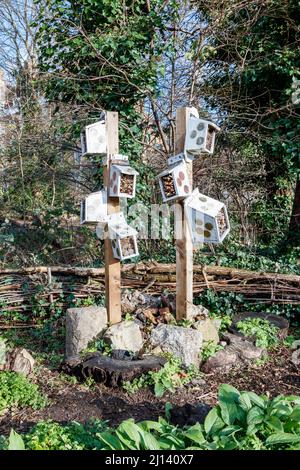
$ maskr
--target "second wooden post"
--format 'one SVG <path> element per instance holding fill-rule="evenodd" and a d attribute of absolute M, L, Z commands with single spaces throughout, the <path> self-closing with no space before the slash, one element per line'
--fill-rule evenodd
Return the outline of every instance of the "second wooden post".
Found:
<path fill-rule="evenodd" d="M 106 226 L 104 243 L 105 255 L 105 279 L 106 305 L 109 323 L 114 324 L 121 321 L 121 268 L 120 261 L 114 258 L 110 240 L 108 236 L 108 231 Z M 110 180 L 109 176 L 111 156 L 119 153 L 119 149 L 118 112 L 106 112 L 107 148 L 107 164 L 104 168 L 103 178 L 105 187 L 109 188 Z M 108 205 L 108 215 L 115 213 L 120 211 L 120 202 L 118 197 L 108 197 L 107 201 Z"/>
<path fill-rule="evenodd" d="M 191 236 L 184 210 L 183 201 L 175 206 L 175 228 L 176 250 L 176 320 L 187 319 L 192 318 L 193 298 L 193 245 Z M 191 109 L 187 107 L 177 108 L 176 117 L 176 132 L 175 153 L 178 154 L 184 151 L 186 129 Z M 191 161 L 186 163 L 190 183 L 191 191 L 193 186 L 193 164 Z"/>

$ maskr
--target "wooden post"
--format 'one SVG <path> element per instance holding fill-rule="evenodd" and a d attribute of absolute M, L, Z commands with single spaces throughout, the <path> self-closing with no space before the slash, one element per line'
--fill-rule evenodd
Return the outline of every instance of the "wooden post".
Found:
<path fill-rule="evenodd" d="M 120 261 L 114 258 L 110 241 L 108 235 L 108 229 L 106 225 L 104 245 L 105 253 L 105 281 L 106 305 L 109 323 L 114 324 L 121 321 L 121 268 Z M 110 183 L 109 178 L 110 156 L 119 153 L 118 112 L 106 112 L 106 119 L 107 141 L 107 164 L 104 168 L 104 172 L 103 176 L 104 184 L 108 189 Z M 120 211 L 120 202 L 118 197 L 108 197 L 108 215 Z"/>
<path fill-rule="evenodd" d="M 175 227 L 176 249 L 176 319 L 178 320 L 191 318 L 192 314 L 193 298 L 193 245 L 190 232 L 184 210 L 183 201 L 175 206 Z M 183 152 L 184 148 L 187 121 L 190 113 L 190 108 L 185 107 L 176 109 L 176 131 L 175 154 Z M 191 189 L 193 184 L 193 171 L 192 162 L 187 162 L 187 168 Z"/>

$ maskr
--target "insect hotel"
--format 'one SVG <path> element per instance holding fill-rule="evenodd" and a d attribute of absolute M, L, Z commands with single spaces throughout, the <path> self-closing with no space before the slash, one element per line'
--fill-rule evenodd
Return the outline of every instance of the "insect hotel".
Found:
<path fill-rule="evenodd" d="M 187 123 L 187 128 L 185 140 L 185 151 L 193 155 L 198 155 L 202 153 L 213 154 L 214 150 L 216 133 L 221 129 L 218 126 L 211 122 L 198 118 L 191 116 Z"/>
<path fill-rule="evenodd" d="M 176 110 L 175 154 L 168 159 L 168 168 L 158 175 L 161 193 L 164 201 L 178 200 L 184 212 L 176 211 L 175 217 L 176 271 L 176 319 L 192 318 L 193 294 L 193 244 L 198 242 L 219 243 L 223 241 L 230 229 L 227 211 L 225 205 L 192 189 L 193 156 L 213 153 L 216 133 L 219 129 L 214 123 L 199 118 L 196 108 L 184 107 Z M 103 120 L 87 126 L 81 135 L 82 155 L 102 155 L 104 189 L 86 197 L 81 206 L 81 223 L 98 223 L 99 232 L 104 233 L 105 277 L 105 292 L 107 313 L 110 324 L 121 322 L 121 269 L 120 262 L 138 256 L 137 231 L 128 225 L 120 208 L 120 197 L 131 198 L 135 197 L 137 171 L 130 166 L 126 155 L 119 154 L 119 118 L 117 112 L 107 111 Z"/>
<path fill-rule="evenodd" d="M 105 120 L 102 120 L 87 126 L 85 128 L 81 133 L 81 140 L 82 156 L 87 155 L 105 154 L 107 151 L 107 140 Z"/>
<path fill-rule="evenodd" d="M 80 224 L 92 224 L 101 223 L 105 224 L 107 221 L 107 189 L 102 190 L 97 192 L 94 192 L 85 197 L 81 203 L 80 218 Z"/>
<path fill-rule="evenodd" d="M 191 195 L 184 201 L 189 227 L 192 237 L 193 243 L 221 243 L 229 233 L 230 227 L 226 206 L 221 202 L 200 193 L 198 189 L 195 189 Z"/>
<path fill-rule="evenodd" d="M 162 195 L 163 201 L 165 202 L 184 198 L 190 195 L 191 191 L 187 169 L 185 162 L 181 160 L 181 162 L 170 165 L 171 166 L 158 175 L 158 179 L 160 188 Z"/>
<path fill-rule="evenodd" d="M 118 212 L 108 216 L 108 224 L 109 236 L 111 243 L 114 258 L 118 259 L 122 261 L 139 255 L 138 251 L 137 240 L 137 231 L 128 225 L 126 221 L 122 212 Z"/>
<path fill-rule="evenodd" d="M 110 173 L 109 196 L 112 197 L 117 197 L 134 198 L 136 189 L 136 178 L 139 173 L 134 169 L 127 164 L 110 164 Z"/>

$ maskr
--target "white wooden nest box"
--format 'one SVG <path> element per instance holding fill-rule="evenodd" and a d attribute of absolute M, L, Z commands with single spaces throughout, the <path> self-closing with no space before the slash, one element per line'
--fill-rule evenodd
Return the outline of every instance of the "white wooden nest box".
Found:
<path fill-rule="evenodd" d="M 81 139 L 82 155 L 90 155 L 105 154 L 107 151 L 107 140 L 106 125 L 104 120 L 92 124 L 85 127 L 81 134 Z"/>
<path fill-rule="evenodd" d="M 164 202 L 185 198 L 191 194 L 191 189 L 187 169 L 186 163 L 182 161 L 173 165 L 172 165 L 157 176 L 159 183 L 162 196 Z"/>
<path fill-rule="evenodd" d="M 103 190 L 89 194 L 81 203 L 80 222 L 82 224 L 90 224 L 103 223 L 103 224 L 107 223 L 107 191 L 105 187 Z"/>
<path fill-rule="evenodd" d="M 195 189 L 191 195 L 184 201 L 187 218 L 192 237 L 194 243 L 213 243 L 218 244 L 223 241 L 230 231 L 230 226 L 226 206 L 221 202 L 200 193 L 198 189 Z"/>
<path fill-rule="evenodd" d="M 137 243 L 137 231 L 128 225 L 126 221 L 122 212 L 118 212 L 120 213 L 115 213 L 108 216 L 108 230 L 112 248 L 114 258 L 121 260 L 121 261 L 135 257 L 139 255 Z"/>
<path fill-rule="evenodd" d="M 190 116 L 187 125 L 185 141 L 185 151 L 193 155 L 198 155 L 202 153 L 213 154 L 214 150 L 216 133 L 221 129 L 218 126 L 211 122 L 192 116 Z"/>
<path fill-rule="evenodd" d="M 118 197 L 131 198 L 135 197 L 136 187 L 136 178 L 139 173 L 134 169 L 128 165 L 124 164 L 125 165 L 110 164 L 110 172 L 109 195 L 111 197 Z"/>

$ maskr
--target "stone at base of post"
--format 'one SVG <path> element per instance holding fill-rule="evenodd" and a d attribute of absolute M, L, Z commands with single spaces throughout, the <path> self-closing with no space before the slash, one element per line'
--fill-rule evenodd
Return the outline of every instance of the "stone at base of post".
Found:
<path fill-rule="evenodd" d="M 85 349 L 90 341 L 97 338 L 107 327 L 107 313 L 105 307 L 99 307 L 89 306 L 91 307 L 75 308 L 68 308 L 66 314 L 66 360 L 78 356 L 81 351 Z"/>

